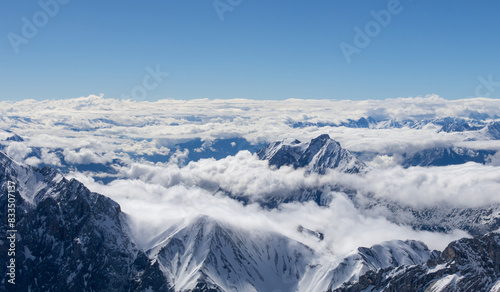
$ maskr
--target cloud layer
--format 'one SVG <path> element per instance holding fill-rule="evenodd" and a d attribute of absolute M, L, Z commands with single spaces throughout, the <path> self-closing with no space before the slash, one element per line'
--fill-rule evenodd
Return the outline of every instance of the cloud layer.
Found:
<path fill-rule="evenodd" d="M 371 196 L 419 208 L 436 206 L 479 207 L 500 203 L 497 191 L 500 187 L 499 155 L 493 156 L 489 165 L 471 163 L 455 166 L 404 169 L 398 165 L 403 155 L 434 147 L 463 147 L 500 150 L 500 140 L 487 140 L 478 132 L 438 132 L 439 126 L 424 123 L 421 127 L 374 129 L 327 126 L 319 127 L 318 123 L 329 125 L 363 117 L 402 122 L 409 119 L 421 121 L 447 117 L 467 118 L 472 114 L 487 114 L 492 121 L 500 116 L 500 100 L 480 98 L 450 101 L 436 96 L 361 101 L 309 100 L 264 101 L 250 100 L 162 100 L 155 102 L 107 99 L 99 95 L 73 99 L 38 101 L 0 102 L 0 142 L 9 156 L 32 165 L 52 165 L 68 172 L 75 165 L 106 165 L 114 169 L 115 180 L 106 184 L 98 183 L 86 173 L 72 172 L 71 176 L 78 178 L 93 190 L 115 199 L 133 219 L 135 235 L 143 247 L 147 247 L 153 237 L 181 218 L 190 218 L 203 214 L 253 230 L 267 230 L 281 233 L 311 246 L 320 251 L 343 254 L 360 245 L 368 246 L 390 239 L 423 239 L 431 248 L 442 249 L 450 240 L 465 236 L 464 232 L 445 234 L 417 231 L 389 222 L 384 216 L 366 215 L 355 207 L 346 194 L 333 191 L 338 184 L 357 190 L 357 196 Z M 363 175 L 342 174 L 333 171 L 323 176 L 312 174 L 306 175 L 303 170 L 286 167 L 273 169 L 246 150 L 222 159 L 206 159 L 188 162 L 188 149 L 177 149 L 176 144 L 201 139 L 203 146 L 190 151 L 209 151 L 214 139 L 243 138 L 252 143 L 265 143 L 286 138 L 296 138 L 306 141 L 322 134 L 328 134 L 345 148 L 360 153 L 372 170 Z M 239 196 L 246 196 L 253 202 L 270 197 L 286 196 L 301 189 L 319 188 L 324 188 L 332 200 L 328 206 L 321 207 L 312 202 L 283 204 L 280 208 L 267 210 L 254 203 L 246 205 L 221 194 L 213 195 L 220 188 Z M 320 242 L 296 231 L 299 225 L 325 233 L 325 240 Z M 14 133 L 23 137 L 25 141 L 6 141 Z M 290 124 L 307 122 L 309 126 L 293 128 Z M 92 173 L 96 177 L 110 173 Z"/>

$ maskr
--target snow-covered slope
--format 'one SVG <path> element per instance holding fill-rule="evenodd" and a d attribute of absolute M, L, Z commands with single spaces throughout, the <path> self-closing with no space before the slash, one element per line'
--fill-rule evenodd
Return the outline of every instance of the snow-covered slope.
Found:
<path fill-rule="evenodd" d="M 281 291 L 293 291 L 302 277 L 306 267 L 314 256 L 313 251 L 305 245 L 301 244 L 279 234 L 260 232 L 251 232 L 222 222 L 218 222 L 206 215 L 189 222 L 184 222 L 171 228 L 162 234 L 155 246 L 147 252 L 150 258 L 159 263 L 169 282 L 173 283 L 176 291 L 184 291 L 193 289 L 198 286 L 203 286 L 224 291 L 275 291 L 281 289 Z"/>
<path fill-rule="evenodd" d="M 335 289 L 347 282 L 355 282 L 364 274 L 369 271 L 377 271 L 381 269 L 393 268 L 401 266 L 408 266 L 425 264 L 430 259 L 435 258 L 440 254 L 436 251 L 430 251 L 426 245 L 421 242 L 408 240 L 406 241 L 394 240 L 375 245 L 370 248 L 361 247 L 347 255 L 342 261 L 329 264 L 322 263 L 315 266 L 310 266 L 305 276 L 302 280 L 299 287 L 301 291 L 325 291 Z"/>
<path fill-rule="evenodd" d="M 451 244 L 439 255 L 418 241 L 389 241 L 366 248 L 358 248 L 343 258 L 326 250 L 313 249 L 278 232 L 250 229 L 206 216 L 187 218 L 169 226 L 141 250 L 136 245 L 128 227 L 128 218 L 113 200 L 88 190 L 84 185 L 75 180 L 68 180 L 49 168 L 37 169 L 17 163 L 0 152 L 0 216 L 5 217 L 7 182 L 12 180 L 16 185 L 17 234 L 21 237 L 16 246 L 18 291 L 150 291 L 305 291 L 310 292 L 331 290 L 344 291 L 416 291 L 410 283 L 438 291 L 495 291 L 500 275 L 500 235 L 493 233 L 472 239 L 462 239 Z M 394 215 L 387 217 L 397 223 L 412 226 L 416 229 L 443 231 L 459 228 L 480 234 L 499 226 L 500 211 L 497 207 L 457 210 L 413 209 L 384 201 L 364 197 L 363 204 L 356 202 L 356 207 L 362 209 L 370 217 L 370 207 L 385 207 Z M 297 226 L 297 232 L 310 237 L 319 242 L 328 242 L 328 234 Z M 0 261 L 7 262 L 7 252 L 1 252 Z M 1 250 L 6 250 L 7 241 L 0 239 Z M 5 278 L 0 284 L 0 290 L 7 290 Z M 6 233 L 6 225 L 0 225 L 0 232 Z M 6 264 L 0 270 L 5 276 Z"/>
<path fill-rule="evenodd" d="M 284 165 L 288 165 L 297 168 L 305 168 L 310 172 L 315 172 L 320 174 L 324 174 L 330 169 L 334 169 L 340 172 L 351 173 L 358 173 L 366 170 L 366 165 L 347 150 L 342 148 L 339 143 L 330 138 L 326 133 L 313 139 L 309 142 L 303 143 L 296 139 L 287 139 L 271 143 L 257 152 L 257 154 L 261 160 L 268 160 L 269 164 L 279 168 Z"/>
<path fill-rule="evenodd" d="M 34 170 L 30 167 L 26 167 L 12 160 L 0 151 L 0 164 L 3 166 L 0 169 L 0 175 L 6 179 L 11 178 L 17 182 L 16 186 L 22 199 L 31 205 L 35 205 L 48 196 L 58 195 L 53 192 L 53 188 L 64 178 L 51 168 L 45 168 L 38 170 Z"/>
<path fill-rule="evenodd" d="M 416 291 L 435 292 L 468 291 L 481 292 L 498 291 L 498 281 L 500 277 L 500 233 L 490 233 L 485 235 L 472 238 L 466 238 L 450 243 L 437 258 L 430 259 L 427 263 L 410 266 L 401 266 L 393 268 L 381 269 L 377 271 L 370 271 L 361 276 L 358 280 L 351 283 L 345 283 L 341 288 L 329 290 L 338 292 L 361 291 L 367 292 L 384 291 L 392 291 L 411 292 Z"/>

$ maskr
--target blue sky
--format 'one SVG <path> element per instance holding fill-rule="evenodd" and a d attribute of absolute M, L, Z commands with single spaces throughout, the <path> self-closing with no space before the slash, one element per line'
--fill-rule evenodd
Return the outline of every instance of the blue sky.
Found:
<path fill-rule="evenodd" d="M 449 99 L 472 97 L 478 95 L 500 98 L 500 16 L 500 2 L 492 0 L 478 2 L 468 1 L 378 0 L 374 1 L 322 0 L 309 2 L 296 0 L 282 1 L 258 0 L 215 0 L 221 9 L 231 7 L 226 11 L 215 9 L 213 0 L 195 1 L 129 1 L 65 0 L 23 1 L 5 0 L 0 3 L 0 100 L 43 99 L 71 98 L 102 93 L 108 98 L 132 98 L 140 100 L 211 98 L 284 99 L 288 98 L 343 99 L 379 99 L 437 94 Z M 368 25 L 369 44 L 356 47 L 356 27 L 365 34 Z M 341 48 L 343 42 L 358 51 L 346 57 Z M 383 26 L 373 15 L 372 11 L 390 17 Z M 49 3 L 49 14 L 43 10 L 41 3 Z M 32 25 L 37 32 L 26 30 Z"/>

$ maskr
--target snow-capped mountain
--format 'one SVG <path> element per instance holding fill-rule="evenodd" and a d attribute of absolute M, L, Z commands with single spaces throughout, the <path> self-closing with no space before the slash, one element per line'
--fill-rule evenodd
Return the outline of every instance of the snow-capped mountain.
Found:
<path fill-rule="evenodd" d="M 355 282 L 362 276 L 370 271 L 377 271 L 381 269 L 395 268 L 402 266 L 422 265 L 431 259 L 438 258 L 439 252 L 429 250 L 427 246 L 421 242 L 409 240 L 405 241 L 398 240 L 394 240 L 375 245 L 369 248 L 365 247 L 360 247 L 356 250 L 352 252 L 339 262 L 323 263 L 309 266 L 307 273 L 301 282 L 299 288 L 300 291 L 325 291 L 335 289 L 339 287 L 344 283 Z"/>
<path fill-rule="evenodd" d="M 315 249 L 280 233 L 261 230 L 250 230 L 206 216 L 180 220 L 160 233 L 145 246 L 138 247 L 129 228 L 129 219 L 117 203 L 107 197 L 92 192 L 75 179 L 69 180 L 50 168 L 39 169 L 16 163 L 0 152 L 0 215 L 5 217 L 8 180 L 16 183 L 17 231 L 16 255 L 18 290 L 23 291 L 270 291 L 359 291 L 380 287 L 372 291 L 393 291 L 391 287 L 398 287 L 395 291 L 415 291 L 406 286 L 417 274 L 419 287 L 433 287 L 434 291 L 451 291 L 451 286 L 460 291 L 490 291 L 499 277 L 499 235 L 494 233 L 472 239 L 464 239 L 451 244 L 440 255 L 418 241 L 388 241 L 366 248 L 361 247 L 339 260 L 332 260 L 331 252 Z M 499 226 L 500 209 L 478 209 L 474 212 L 450 210 L 446 212 L 407 209 L 394 203 L 386 204 L 387 209 L 395 211 L 393 221 L 424 230 L 437 226 L 439 232 L 458 228 L 481 234 Z M 328 150 L 330 142 L 326 138 L 308 142 L 298 158 L 316 156 L 321 149 Z M 323 233 L 297 225 L 297 234 L 309 237 L 317 242 L 328 240 Z M 368 215 L 372 203 L 381 206 L 385 202 L 378 200 L 366 201 L 357 208 L 365 208 Z M 2 238 L 0 260 L 7 262 L 7 242 Z M 409 214 L 414 214 L 414 221 L 403 221 Z M 5 278 L 0 284 L 0 289 L 7 290 Z M 7 226 L 1 224 L 0 231 L 6 234 Z M 307 199 L 317 198 L 319 194 L 311 193 Z M 466 229 L 471 219 L 475 229 Z M 6 274 L 6 265 L 2 265 L 0 272 Z M 328 164 L 329 159 L 321 159 Z"/>
<path fill-rule="evenodd" d="M 329 291 L 343 292 L 360 291 L 368 292 L 383 291 L 398 291 L 405 292 L 422 291 L 435 292 L 462 291 L 495 292 L 499 291 L 500 285 L 500 233 L 490 233 L 485 235 L 472 238 L 465 238 L 451 243 L 442 251 L 438 257 L 430 259 L 427 263 L 414 265 L 405 265 L 392 268 L 387 268 L 376 271 L 370 271 L 361 276 L 358 280 L 351 283 L 346 283 L 338 289 L 330 289 Z"/>
<path fill-rule="evenodd" d="M 270 291 L 274 289 L 293 290 L 303 275 L 307 265 L 314 255 L 313 251 L 305 245 L 279 234 L 266 232 L 251 232 L 204 216 L 189 222 L 180 223 L 159 234 L 152 246 L 143 252 L 138 249 L 129 231 L 127 216 L 121 212 L 119 205 L 107 197 L 91 192 L 82 184 L 74 179 L 68 180 L 49 168 L 37 169 L 19 164 L 0 153 L 0 181 L 2 197 L 7 193 L 7 181 L 14 181 L 18 190 L 17 203 L 17 234 L 23 238 L 17 244 L 17 289 L 29 291 L 84 291 L 88 290 L 103 291 Z M 1 201 L 2 213 L 6 208 L 6 198 Z M 6 252 L 0 256 L 4 262 L 8 261 Z M 2 249 L 7 248 L 6 241 L 2 240 Z M 4 291 L 7 284 L 4 279 L 1 286 Z M 2 224 L 1 231 L 6 233 L 6 226 Z M 0 271 L 6 273 L 6 265 Z"/>
<path fill-rule="evenodd" d="M 16 225 L 17 235 L 16 250 L 16 291 L 81 291 L 128 290 L 133 287 L 136 274 L 134 262 L 140 253 L 128 235 L 125 216 L 121 211 L 119 205 L 107 197 L 91 192 L 82 184 L 75 180 L 67 180 L 50 168 L 36 169 L 18 164 L 0 152 L 0 190 L 1 194 L 0 209 L 3 217 L 5 218 L 7 187 L 9 181 L 15 183 L 16 193 Z M 2 251 L 0 258 L 5 264 L 7 260 L 6 241 L 2 239 Z M 7 282 L 5 276 L 0 284 L 1 290 L 6 291 Z M 0 228 L 2 234 L 6 234 L 7 224 L 2 224 Z M 6 265 L 2 265 L 0 272 L 6 275 Z"/>
<path fill-rule="evenodd" d="M 292 166 L 296 168 L 306 168 L 308 172 L 313 172 L 321 174 L 325 174 L 328 169 L 335 169 L 340 172 L 351 173 L 356 173 L 363 172 L 366 168 L 365 164 L 349 151 L 341 147 L 340 143 L 331 139 L 328 134 L 323 134 L 313 139 L 309 142 L 303 143 L 296 139 L 287 139 L 271 143 L 257 152 L 258 157 L 263 160 L 268 160 L 270 165 L 276 166 L 278 168 L 284 165 Z"/>
<path fill-rule="evenodd" d="M 457 118 L 446 117 L 448 118 L 439 119 L 432 121 L 433 124 L 441 126 L 441 129 L 437 132 L 448 132 L 446 133 L 456 132 L 473 131 L 481 129 L 484 127 L 484 122 L 473 119 L 469 119 Z"/>
<path fill-rule="evenodd" d="M 175 286 L 176 291 L 190 291 L 196 287 L 207 287 L 216 291 L 273 291 L 281 289 L 285 291 L 294 291 L 298 282 L 303 276 L 306 267 L 314 255 L 313 251 L 306 246 L 279 234 L 262 232 L 253 232 L 215 220 L 207 216 L 201 216 L 187 223 L 181 223 L 170 228 L 159 237 L 159 241 L 147 252 L 150 258 L 157 262 L 169 281 Z"/>
<path fill-rule="evenodd" d="M 438 132 L 446 132 L 448 133 L 455 132 L 474 131 L 482 129 L 491 121 L 492 117 L 486 114 L 472 113 L 467 117 L 449 117 L 429 119 L 413 119 L 399 120 L 383 118 L 381 119 L 377 119 L 370 116 L 357 119 L 346 119 L 345 121 L 337 122 L 319 122 L 297 121 L 288 121 L 287 123 L 290 127 L 295 128 L 320 127 L 337 127 L 356 128 L 379 129 L 384 129 L 408 127 L 416 129 L 420 129 L 430 125 L 439 126 Z"/>

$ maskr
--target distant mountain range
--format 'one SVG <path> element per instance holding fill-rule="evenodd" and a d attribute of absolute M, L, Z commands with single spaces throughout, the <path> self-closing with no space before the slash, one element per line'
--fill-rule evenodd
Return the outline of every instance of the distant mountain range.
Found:
<path fill-rule="evenodd" d="M 330 168 L 343 172 L 354 173 L 365 171 L 369 157 L 375 157 L 378 153 L 359 152 L 354 154 L 343 148 L 326 134 L 308 141 L 302 142 L 292 138 L 273 142 L 268 144 L 251 142 L 242 137 L 232 138 L 223 138 L 212 140 L 204 140 L 197 138 L 172 141 L 159 139 L 155 143 L 164 146 L 168 146 L 169 151 L 162 153 L 146 154 L 126 153 L 100 163 L 90 161 L 84 162 L 77 162 L 68 160 L 63 148 L 50 149 L 50 155 L 55 155 L 60 163 L 52 164 L 44 164 L 42 157 L 44 152 L 49 150 L 40 147 L 30 146 L 31 152 L 27 154 L 26 159 L 35 158 L 41 161 L 39 167 L 51 166 L 64 173 L 74 171 L 85 172 L 104 183 L 108 183 L 120 177 L 117 169 L 124 166 L 128 160 L 166 163 L 180 153 L 179 158 L 174 160 L 180 165 L 184 165 L 190 162 L 208 158 L 219 159 L 234 155 L 243 150 L 258 154 L 259 158 L 269 160 L 270 164 L 279 168 L 284 165 L 296 168 L 305 167 L 308 171 L 323 174 Z M 377 129 L 409 128 L 414 129 L 435 128 L 436 133 L 464 133 L 464 141 L 475 141 L 500 140 L 500 118 L 478 113 L 472 113 L 469 118 L 462 118 L 450 117 L 434 119 L 409 120 L 401 121 L 363 117 L 357 120 L 351 119 L 339 123 L 303 122 L 288 122 L 288 126 L 295 128 L 304 128 L 339 127 Z M 469 162 L 488 164 L 497 152 L 497 147 L 483 149 L 476 147 L 450 146 L 437 146 L 404 153 L 388 153 L 403 158 L 397 161 L 404 167 L 421 166 L 441 166 L 461 164 Z M 15 133 L 11 132 L 11 136 L 0 142 L 0 150 L 4 150 L 12 143 L 25 143 L 25 139 Z M 100 157 L 101 153 L 96 153 L 96 157 Z M 83 150 L 76 148 L 76 152 Z"/>
<path fill-rule="evenodd" d="M 500 139 L 498 133 L 500 122 L 495 120 L 500 118 L 499 116 L 492 117 L 480 114 L 472 115 L 468 118 L 463 118 L 449 117 L 432 119 L 410 120 L 410 119 L 402 121 L 387 119 L 376 119 L 372 117 L 362 117 L 356 120 L 354 119 L 348 119 L 345 121 L 335 123 L 331 122 L 301 122 L 290 121 L 286 124 L 293 128 L 321 127 L 336 127 L 359 128 L 380 129 L 401 128 L 406 127 L 416 129 L 420 129 L 426 126 L 431 125 L 438 127 L 438 132 L 460 132 L 485 130 L 486 137 L 493 139 Z"/>
<path fill-rule="evenodd" d="M 375 208 L 388 210 L 388 220 L 417 229 L 445 232 L 455 229 L 467 230 L 476 236 L 452 242 L 441 252 L 429 250 L 425 244 L 417 241 L 388 241 L 368 248 L 360 247 L 339 261 L 332 261 L 323 253 L 280 233 L 250 230 L 205 215 L 189 220 L 180 219 L 160 233 L 145 247 L 139 247 L 129 228 L 130 220 L 117 203 L 109 198 L 90 191 L 76 179 L 68 180 L 56 171 L 47 167 L 39 169 L 17 163 L 0 152 L 0 215 L 5 218 L 9 180 L 16 184 L 17 234 L 21 237 L 16 243 L 17 291 L 312 291 L 499 291 L 500 284 L 500 234 L 493 232 L 500 227 L 500 207 L 455 209 L 439 207 L 433 208 L 412 208 L 385 200 L 366 197 L 361 200 L 333 182 L 331 187 L 346 192 L 357 208 L 368 214 Z M 359 176 L 369 170 L 363 162 L 327 135 L 322 135 L 308 142 L 288 139 L 271 143 L 257 152 L 260 159 L 268 160 L 271 167 L 287 166 L 304 169 L 310 173 L 325 174 L 332 170 Z M 284 203 L 314 200 L 320 205 L 330 204 L 319 185 L 315 190 L 297 190 L 298 197 L 289 196 L 287 200 L 270 199 L 268 207 L 274 208 Z M 325 234 L 297 225 L 297 232 L 318 241 L 325 241 Z M 2 238 L 0 259 L 3 263 L 7 262 L 7 242 Z M 6 291 L 9 287 L 4 278 L 0 285 L 0 290 Z M 1 224 L 0 233 L 7 234 L 7 225 Z M 0 273 L 7 274 L 6 265 L 1 265 Z"/>
<path fill-rule="evenodd" d="M 469 162 L 474 162 L 484 164 L 488 163 L 492 156 L 496 154 L 496 151 L 492 150 L 477 150 L 460 147 L 453 147 L 449 148 L 441 147 L 437 147 L 419 151 L 411 155 L 405 154 L 403 156 L 403 160 L 401 164 L 403 167 L 420 166 L 424 167 L 431 166 L 442 166 L 462 164 Z"/>

